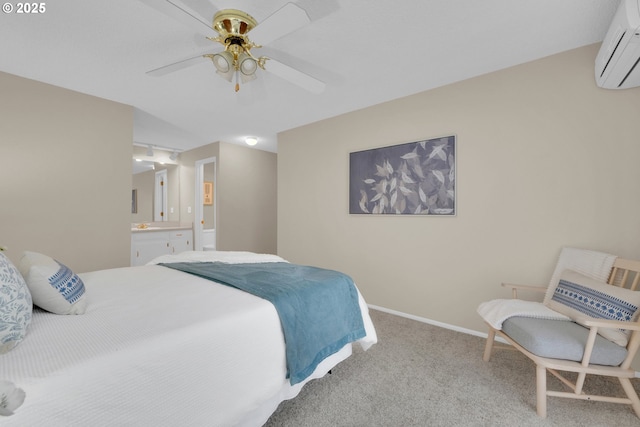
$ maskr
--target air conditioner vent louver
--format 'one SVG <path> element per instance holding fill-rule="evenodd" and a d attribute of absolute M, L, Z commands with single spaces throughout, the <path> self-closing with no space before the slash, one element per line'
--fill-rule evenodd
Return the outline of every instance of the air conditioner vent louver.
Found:
<path fill-rule="evenodd" d="M 633 65 L 618 87 L 622 87 L 630 76 L 635 72 L 636 68 L 636 67 L 640 61 L 640 56 Z"/>
<path fill-rule="evenodd" d="M 626 33 L 624 31 L 618 40 L 614 49 L 611 55 L 609 56 L 607 61 L 605 65 L 600 74 L 601 79 L 608 67 L 611 62 L 611 61 L 619 47 Z"/>
<path fill-rule="evenodd" d="M 617 10 L 597 56 L 595 64 L 595 72 L 596 82 L 599 87 L 610 89 L 625 89 L 640 86 L 640 68 L 638 64 L 640 60 L 640 0 L 622 0 Z"/>

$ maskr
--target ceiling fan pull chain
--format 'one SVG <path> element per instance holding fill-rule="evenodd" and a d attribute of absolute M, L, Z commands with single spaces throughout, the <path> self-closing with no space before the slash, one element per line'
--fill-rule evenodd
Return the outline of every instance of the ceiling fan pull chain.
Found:
<path fill-rule="evenodd" d="M 237 92 L 240 90 L 239 79 L 239 72 L 237 69 L 234 74 L 235 82 L 235 92 Z"/>

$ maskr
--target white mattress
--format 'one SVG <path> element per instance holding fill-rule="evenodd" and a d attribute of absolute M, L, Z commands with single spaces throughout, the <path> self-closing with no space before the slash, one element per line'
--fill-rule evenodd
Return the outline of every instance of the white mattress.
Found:
<path fill-rule="evenodd" d="M 26 400 L 13 416 L 0 418 L 1 426 L 104 426 L 125 425 L 148 426 L 261 426 L 281 401 L 296 396 L 304 383 L 291 387 L 286 377 L 285 347 L 277 312 L 271 303 L 241 291 L 161 266 L 147 265 L 80 274 L 87 288 L 88 310 L 83 316 L 63 316 L 36 311 L 24 341 L 7 354 L 0 356 L 0 379 L 13 382 L 26 391 Z M 277 257 L 242 253 L 200 252 L 193 256 L 224 257 L 226 262 L 278 261 Z M 360 341 L 365 349 L 377 341 L 364 299 L 359 298 L 367 336 Z M 309 379 L 322 376 L 337 363 L 351 354 L 349 345 L 323 363 Z M 171 260 L 163 257 L 162 261 L 185 261 L 184 257 Z"/>

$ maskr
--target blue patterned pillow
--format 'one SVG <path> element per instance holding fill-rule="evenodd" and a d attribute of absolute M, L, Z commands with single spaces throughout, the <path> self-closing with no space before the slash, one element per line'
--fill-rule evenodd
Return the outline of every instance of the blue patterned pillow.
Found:
<path fill-rule="evenodd" d="M 20 274 L 18 270 L 4 254 L 0 253 L 0 354 L 6 353 L 13 348 L 24 339 L 29 324 L 32 316 L 32 299 L 28 288 L 23 278 Z"/>
<path fill-rule="evenodd" d="M 67 267 L 48 256 L 33 252 L 26 251 L 22 257 L 19 268 L 29 288 L 35 305 L 43 309 L 56 314 L 82 314 L 86 311 L 85 286 L 81 279 Z"/>
<path fill-rule="evenodd" d="M 640 291 L 633 291 L 604 283 L 571 270 L 565 270 L 561 275 L 558 283 L 553 291 L 552 298 L 547 304 L 549 308 L 566 315 L 575 320 L 586 317 L 633 322 L 638 318 L 640 303 Z M 627 346 L 629 332 L 621 329 L 606 329 L 600 328 L 599 333 L 604 337 L 622 346 Z"/>

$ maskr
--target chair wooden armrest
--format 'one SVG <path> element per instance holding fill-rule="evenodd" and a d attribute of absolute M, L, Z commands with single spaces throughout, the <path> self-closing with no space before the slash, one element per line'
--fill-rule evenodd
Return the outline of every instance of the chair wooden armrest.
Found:
<path fill-rule="evenodd" d="M 547 286 L 526 285 L 507 283 L 503 282 L 501 285 L 504 287 L 511 288 L 512 292 L 512 298 L 517 298 L 517 294 L 518 290 L 525 291 L 529 291 L 542 293 L 546 292 Z"/>
<path fill-rule="evenodd" d="M 604 319 L 586 318 L 577 318 L 575 322 L 589 328 L 593 327 L 615 329 L 624 329 L 634 331 L 640 331 L 640 322 L 635 322 L 621 321 Z"/>
<path fill-rule="evenodd" d="M 629 353 L 622 366 L 628 368 L 631 361 L 634 358 L 640 344 L 640 322 L 633 322 L 603 319 L 598 319 L 587 317 L 577 317 L 575 322 L 591 330 L 586 344 L 582 362 L 583 367 L 589 365 L 591 356 L 597 333 L 600 328 L 609 329 L 624 329 L 632 331 L 627 349 Z"/>

